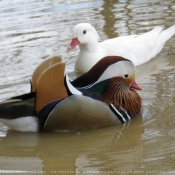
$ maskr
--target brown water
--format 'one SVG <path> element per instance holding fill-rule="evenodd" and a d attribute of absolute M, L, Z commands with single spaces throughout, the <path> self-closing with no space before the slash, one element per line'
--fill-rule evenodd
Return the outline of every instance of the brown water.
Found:
<path fill-rule="evenodd" d="M 22 133 L 9 131 L 7 127 L 0 123 L 0 173 L 13 174 L 77 174 L 81 175 L 100 174 L 153 174 L 160 175 L 175 174 L 175 75 L 175 35 L 166 45 L 161 53 L 155 59 L 144 65 L 138 67 L 137 80 L 143 90 L 140 94 L 143 100 L 143 106 L 141 114 L 128 123 L 121 125 L 94 130 L 79 132 L 55 133 Z M 151 30 L 155 26 L 162 25 L 166 28 L 175 24 L 175 0 L 170 0 L 166 1 L 162 0 L 121 0 L 117 1 L 111 0 L 73 0 L 67 1 L 59 0 L 0 0 L 0 99 L 2 100 L 9 97 L 24 93 L 29 91 L 29 78 L 37 65 L 45 59 L 55 55 L 62 55 L 64 60 L 68 62 L 67 71 L 73 71 L 73 64 L 77 55 L 78 49 L 68 53 L 67 48 L 71 38 L 71 30 L 74 25 L 81 22 L 89 22 L 93 24 L 101 36 L 101 40 L 121 35 L 138 34 Z"/>

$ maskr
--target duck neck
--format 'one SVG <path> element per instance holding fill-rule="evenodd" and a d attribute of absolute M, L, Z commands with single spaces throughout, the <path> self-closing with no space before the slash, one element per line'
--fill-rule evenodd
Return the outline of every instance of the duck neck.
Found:
<path fill-rule="evenodd" d="M 130 89 L 121 79 L 122 78 L 112 78 L 107 84 L 106 90 L 102 97 L 102 101 L 108 104 L 109 105 L 113 104 L 118 110 L 124 109 L 131 117 L 133 117 L 139 113 L 141 109 L 141 99 L 140 97 L 134 89 Z"/>
<path fill-rule="evenodd" d="M 105 80 L 103 81 L 102 81 L 94 85 L 90 88 L 89 89 L 90 91 L 95 92 L 101 94 L 103 94 L 104 93 L 106 89 L 106 85 L 109 80 Z"/>
<path fill-rule="evenodd" d="M 80 49 L 80 51 L 94 52 L 96 52 L 98 49 L 98 41 L 96 40 L 92 40 L 87 43 L 82 43 L 79 45 Z"/>

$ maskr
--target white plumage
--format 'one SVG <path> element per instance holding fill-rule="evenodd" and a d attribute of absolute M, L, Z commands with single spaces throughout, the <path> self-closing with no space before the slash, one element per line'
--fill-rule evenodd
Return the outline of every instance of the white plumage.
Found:
<path fill-rule="evenodd" d="M 150 31 L 146 33 L 140 35 L 136 35 L 122 36 L 115 38 L 106 40 L 102 42 L 98 42 L 99 38 L 98 34 L 92 25 L 88 23 L 82 23 L 77 25 L 73 29 L 73 39 L 69 47 L 69 50 L 74 48 L 75 46 L 79 44 L 80 50 L 78 57 L 75 63 L 75 67 L 76 71 L 82 72 L 86 72 L 104 56 L 109 56 L 114 55 L 121 56 L 130 60 L 137 66 L 147 62 L 152 58 L 154 58 L 162 49 L 167 40 L 171 38 L 175 33 L 175 25 L 163 31 L 163 27 L 157 27 Z"/>
<path fill-rule="evenodd" d="M 1 117 L 0 121 L 9 127 L 9 129 L 10 129 L 23 132 L 35 132 L 39 131 L 39 123 L 37 118 L 35 117 L 29 116 L 25 116 L 27 117 L 22 117 L 14 119 L 2 119 Z"/>

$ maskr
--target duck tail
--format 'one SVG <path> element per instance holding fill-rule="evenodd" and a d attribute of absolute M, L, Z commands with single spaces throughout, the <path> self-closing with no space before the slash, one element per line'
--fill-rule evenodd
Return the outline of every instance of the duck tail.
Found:
<path fill-rule="evenodd" d="M 174 25 L 169 28 L 165 30 L 161 30 L 163 31 L 161 32 L 160 33 L 157 40 L 157 44 L 154 50 L 152 57 L 154 57 L 161 51 L 165 44 L 175 33 L 175 25 Z"/>
<path fill-rule="evenodd" d="M 175 33 L 175 25 L 172 26 L 167 29 L 162 31 L 160 34 L 159 40 L 163 43 L 164 41 L 164 43 L 172 37 Z"/>
<path fill-rule="evenodd" d="M 38 132 L 39 130 L 39 123 L 37 118 L 33 116 L 29 116 L 25 117 L 22 117 L 14 119 L 2 119 L 1 117 L 0 121 L 4 124 L 9 127 L 9 129 L 17 131 L 26 132 Z"/>

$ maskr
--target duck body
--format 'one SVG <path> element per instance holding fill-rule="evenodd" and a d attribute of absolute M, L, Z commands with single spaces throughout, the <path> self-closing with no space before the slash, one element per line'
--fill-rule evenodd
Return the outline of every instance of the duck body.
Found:
<path fill-rule="evenodd" d="M 11 129 L 24 132 L 51 131 L 79 130 L 92 129 L 124 123 L 128 121 L 139 113 L 141 109 L 141 98 L 134 89 L 140 90 L 141 89 L 135 82 L 135 68 L 132 62 L 121 57 L 114 57 L 107 57 L 102 59 L 89 71 L 73 81 L 71 81 L 65 71 L 65 63 L 62 63 L 60 59 L 52 60 L 48 60 L 38 67 L 32 76 L 31 85 L 32 92 L 24 95 L 15 97 L 5 101 L 0 104 L 0 120 Z"/>
<path fill-rule="evenodd" d="M 163 31 L 163 27 L 157 27 L 150 31 L 146 33 L 140 35 L 136 35 L 122 36 L 111 39 L 106 40 L 102 42 L 98 42 L 99 38 L 98 34 L 94 28 L 94 27 L 87 23 L 82 23 L 75 26 L 73 30 L 73 39 L 69 47 L 69 50 L 73 49 L 77 45 L 79 45 L 80 50 L 79 54 L 75 63 L 75 70 L 81 72 L 86 72 L 95 64 L 102 58 L 106 56 L 110 56 L 114 55 L 121 56 L 130 60 L 133 62 L 135 66 L 138 66 L 149 61 L 152 57 L 153 58 L 161 51 L 167 40 L 171 38 L 175 33 L 175 25 Z"/>
<path fill-rule="evenodd" d="M 47 120 L 45 123 L 44 127 L 45 131 L 68 131 L 73 130 L 73 131 L 78 130 L 97 129 L 95 128 L 110 126 L 118 124 L 122 123 L 121 122 L 117 116 L 113 113 L 107 105 L 95 99 L 91 98 L 87 96 L 77 95 L 72 95 L 62 101 L 54 106 L 54 110 L 47 115 Z M 43 108 L 43 112 L 44 114 L 44 110 Z"/>

